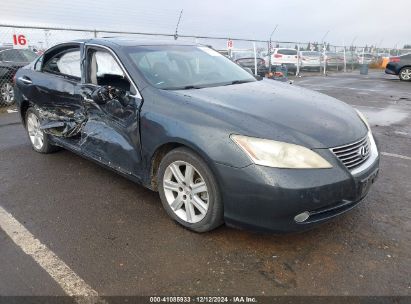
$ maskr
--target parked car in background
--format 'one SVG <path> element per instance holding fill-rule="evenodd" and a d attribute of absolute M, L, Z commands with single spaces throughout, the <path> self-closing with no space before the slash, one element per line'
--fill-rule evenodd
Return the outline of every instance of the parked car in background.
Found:
<path fill-rule="evenodd" d="M 230 54 L 229 50 L 225 49 L 217 49 L 216 51 L 220 53 L 222 55 L 228 58 L 230 58 Z"/>
<path fill-rule="evenodd" d="M 321 66 L 321 53 L 316 51 L 300 51 L 300 68 L 303 70 L 320 70 Z"/>
<path fill-rule="evenodd" d="M 353 69 L 358 67 L 359 63 L 359 59 L 358 55 L 354 52 L 350 51 L 346 51 L 345 53 L 345 57 L 346 65 L 347 69 L 351 68 Z M 338 52 L 340 58 L 342 58 L 342 68 L 344 65 L 344 52 Z"/>
<path fill-rule="evenodd" d="M 235 51 L 235 50 L 231 52 L 231 59 L 236 63 L 245 68 L 249 68 L 252 72 L 254 75 L 255 73 L 255 63 L 257 63 L 257 75 L 264 77 L 268 71 L 268 69 L 266 66 L 265 61 L 262 57 L 257 54 L 255 55 L 253 51 Z"/>
<path fill-rule="evenodd" d="M 363 53 L 365 54 L 359 53 L 359 63 L 362 64 L 371 64 L 376 62 L 377 61 L 377 57 L 374 54 L 370 53 Z"/>
<path fill-rule="evenodd" d="M 17 107 L 33 149 L 40 153 L 49 153 L 59 146 L 75 152 L 159 193 L 162 204 L 171 218 L 188 229 L 199 232 L 209 231 L 224 223 L 234 226 L 269 231 L 291 231 L 304 230 L 343 214 L 356 206 L 365 198 L 377 176 L 379 168 L 379 153 L 373 135 L 365 117 L 349 105 L 332 97 L 299 87 L 265 79 L 259 81 L 239 66 L 212 49 L 201 45 L 166 41 L 141 41 L 122 38 L 106 38 L 82 40 L 59 44 L 45 52 L 41 59 L 17 71 L 15 92 Z"/>
<path fill-rule="evenodd" d="M 380 67 L 385 69 L 388 63 L 391 56 L 389 53 L 381 53 L 377 54 L 377 61 Z"/>
<path fill-rule="evenodd" d="M 271 64 L 275 69 L 275 67 L 286 66 L 289 73 L 291 73 L 296 74 L 297 68 L 297 63 L 298 57 L 297 50 L 292 48 L 275 48 L 271 54 Z M 267 68 L 268 67 L 269 61 L 268 55 L 267 54 L 265 59 L 266 63 Z"/>
<path fill-rule="evenodd" d="M 390 57 L 390 58 L 385 70 L 385 73 L 399 76 L 400 80 L 405 81 L 411 81 L 411 53 L 399 56 Z"/>
<path fill-rule="evenodd" d="M 342 69 L 344 65 L 344 61 L 343 57 L 340 53 L 327 51 L 326 53 L 325 51 L 325 57 L 326 65 L 327 69 Z"/>
<path fill-rule="evenodd" d="M 37 56 L 34 52 L 30 50 L 20 49 L 12 49 L 9 48 L 5 49 L 0 49 L 0 103 L 4 105 L 10 105 L 14 103 L 13 78 L 17 70 L 33 61 Z"/>

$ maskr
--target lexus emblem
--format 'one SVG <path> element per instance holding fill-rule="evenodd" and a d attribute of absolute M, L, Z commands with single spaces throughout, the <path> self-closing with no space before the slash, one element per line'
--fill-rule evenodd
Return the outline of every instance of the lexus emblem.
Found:
<path fill-rule="evenodd" d="M 360 158 L 364 158 L 366 155 L 367 151 L 365 146 L 361 146 L 358 151 L 358 154 L 362 157 Z"/>

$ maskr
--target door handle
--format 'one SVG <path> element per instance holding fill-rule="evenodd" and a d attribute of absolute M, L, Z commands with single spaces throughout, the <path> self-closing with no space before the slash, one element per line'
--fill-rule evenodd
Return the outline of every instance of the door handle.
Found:
<path fill-rule="evenodd" d="M 25 84 L 32 84 L 32 83 L 31 79 L 25 76 L 21 76 L 23 77 L 20 77 L 17 79 Z"/>

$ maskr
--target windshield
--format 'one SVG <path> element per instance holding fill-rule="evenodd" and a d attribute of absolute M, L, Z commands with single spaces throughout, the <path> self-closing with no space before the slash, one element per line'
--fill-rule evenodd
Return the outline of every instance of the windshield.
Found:
<path fill-rule="evenodd" d="M 246 82 L 256 81 L 256 79 L 246 71 L 219 53 L 207 47 L 197 46 L 168 46 L 148 46 L 130 47 L 126 48 L 127 54 L 135 66 L 143 75 L 148 82 L 156 88 L 172 90 L 175 89 L 186 89 L 225 85 Z"/>
<path fill-rule="evenodd" d="M 276 52 L 279 54 L 286 55 L 297 55 L 297 50 L 291 49 L 280 49 Z"/>
<path fill-rule="evenodd" d="M 301 55 L 306 56 L 316 57 L 320 57 L 320 53 L 318 52 L 313 52 L 309 51 L 307 52 L 303 51 L 302 53 L 301 51 Z"/>

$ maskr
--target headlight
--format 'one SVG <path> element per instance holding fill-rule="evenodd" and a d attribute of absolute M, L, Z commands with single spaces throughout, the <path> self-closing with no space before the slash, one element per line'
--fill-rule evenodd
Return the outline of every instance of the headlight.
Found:
<path fill-rule="evenodd" d="M 282 168 L 294 168 L 298 169 L 315 168 L 332 168 L 332 165 L 318 154 L 309 149 L 302 146 L 281 142 L 270 140 L 237 135 L 231 135 L 231 139 L 241 148 L 242 148 L 255 164 L 271 167 Z"/>
<path fill-rule="evenodd" d="M 363 113 L 362 114 L 359 110 L 355 109 L 358 115 L 362 121 L 363 121 L 366 126 L 368 130 L 371 130 L 368 122 L 366 118 Z"/>

